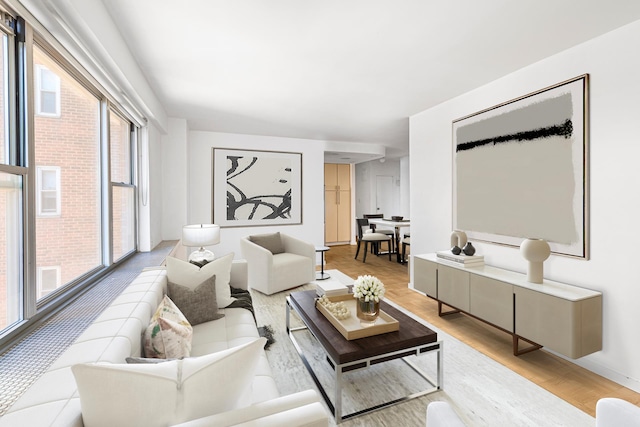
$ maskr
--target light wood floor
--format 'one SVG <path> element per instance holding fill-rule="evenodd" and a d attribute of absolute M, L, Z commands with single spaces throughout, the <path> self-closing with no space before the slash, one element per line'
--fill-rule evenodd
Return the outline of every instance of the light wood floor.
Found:
<path fill-rule="evenodd" d="M 376 275 L 387 287 L 387 297 L 428 322 L 460 340 L 589 414 L 595 417 L 595 408 L 597 400 L 603 397 L 618 397 L 640 405 L 640 394 L 543 350 L 539 350 L 516 357 L 512 353 L 512 339 L 510 335 L 463 314 L 454 314 L 442 318 L 438 316 L 437 301 L 408 288 L 409 276 L 407 265 L 398 264 L 393 256 L 391 262 L 384 256 L 367 255 L 366 263 L 362 263 L 362 249 L 356 261 L 354 258 L 356 246 L 333 246 L 325 253 L 326 259 L 325 269 L 336 269 L 353 278 L 365 274 Z"/>

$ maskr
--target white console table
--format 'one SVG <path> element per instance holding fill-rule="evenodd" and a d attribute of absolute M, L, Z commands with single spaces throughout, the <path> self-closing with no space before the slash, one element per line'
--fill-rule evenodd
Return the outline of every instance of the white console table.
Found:
<path fill-rule="evenodd" d="M 602 293 L 545 279 L 541 285 L 528 282 L 524 274 L 485 265 L 481 267 L 465 267 L 441 260 L 434 254 L 414 255 L 414 288 L 439 301 L 439 316 L 463 312 L 511 334 L 513 338 L 513 353 L 518 355 L 544 347 L 575 359 L 602 349 Z M 523 350 L 519 349 L 519 339 L 533 345 Z M 455 310 L 442 312 L 443 304 Z"/>

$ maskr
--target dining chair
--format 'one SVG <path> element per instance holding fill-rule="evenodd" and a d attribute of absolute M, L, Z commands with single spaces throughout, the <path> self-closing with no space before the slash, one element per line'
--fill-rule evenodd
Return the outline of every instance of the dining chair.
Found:
<path fill-rule="evenodd" d="M 369 220 L 365 218 L 356 218 L 357 226 L 357 235 L 358 233 L 357 248 L 355 258 L 356 260 L 362 243 L 364 241 L 364 251 L 363 262 L 366 262 L 366 258 L 368 250 L 368 243 L 379 244 L 383 242 L 387 242 L 389 259 L 391 262 L 391 257 L 392 237 L 385 234 L 375 232 L 369 228 Z M 363 227 L 366 227 L 366 231 L 363 231 Z"/>
<path fill-rule="evenodd" d="M 391 246 L 391 250 L 395 252 L 395 239 L 393 238 L 395 235 L 395 230 L 391 229 L 382 228 L 378 229 L 375 224 L 370 224 L 370 228 L 375 232 L 392 236 Z M 384 214 L 363 214 L 363 218 L 370 219 L 384 219 Z"/>
<path fill-rule="evenodd" d="M 402 242 L 402 254 L 401 263 L 403 263 L 403 264 L 407 262 L 406 257 L 406 247 L 411 245 L 410 244 L 410 233 L 405 233 Z"/>

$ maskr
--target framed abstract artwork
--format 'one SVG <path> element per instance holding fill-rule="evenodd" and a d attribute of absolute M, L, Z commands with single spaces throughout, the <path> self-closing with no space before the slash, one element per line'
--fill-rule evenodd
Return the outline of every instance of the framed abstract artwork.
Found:
<path fill-rule="evenodd" d="M 213 148 L 213 192 L 212 196 L 213 206 L 213 222 L 223 227 L 233 227 L 300 224 L 302 220 L 302 153 L 225 149 Z"/>
<path fill-rule="evenodd" d="M 453 229 L 465 231 L 470 239 L 514 246 L 518 246 L 526 238 L 540 238 L 548 241 L 553 253 L 588 259 L 588 75 L 586 74 L 453 121 L 452 126 L 453 150 Z"/>

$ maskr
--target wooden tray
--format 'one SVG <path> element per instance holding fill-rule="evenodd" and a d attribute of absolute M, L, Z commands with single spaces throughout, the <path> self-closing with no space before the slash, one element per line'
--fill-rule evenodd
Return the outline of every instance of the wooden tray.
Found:
<path fill-rule="evenodd" d="M 328 297 L 331 302 L 336 302 L 343 301 L 351 313 L 350 317 L 342 320 L 338 319 L 322 305 L 316 302 L 316 307 L 343 336 L 348 340 L 352 340 L 395 331 L 399 330 L 399 322 L 381 309 L 380 314 L 374 325 L 363 327 L 356 315 L 356 299 L 351 294 Z"/>

